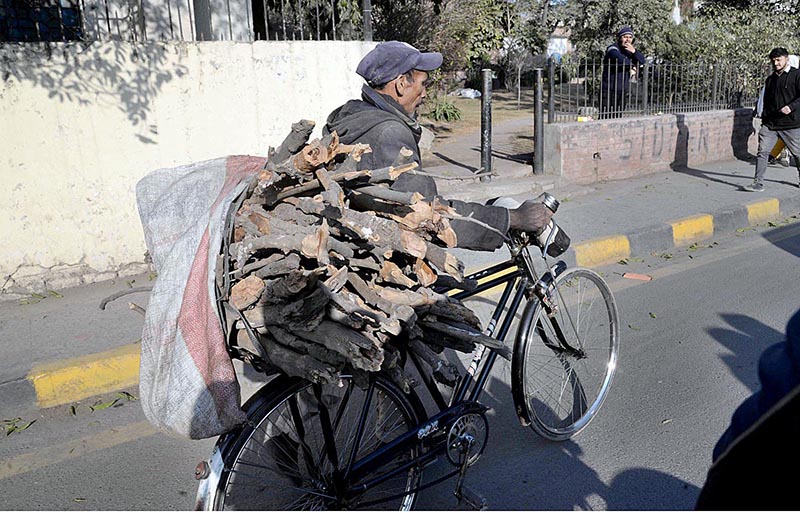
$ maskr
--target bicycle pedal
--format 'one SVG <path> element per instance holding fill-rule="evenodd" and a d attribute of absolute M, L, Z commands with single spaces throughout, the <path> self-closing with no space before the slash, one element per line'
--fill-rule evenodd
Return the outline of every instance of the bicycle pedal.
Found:
<path fill-rule="evenodd" d="M 474 510 L 483 511 L 488 510 L 488 503 L 485 497 L 465 486 L 461 486 L 455 493 L 458 500 L 465 503 Z"/>

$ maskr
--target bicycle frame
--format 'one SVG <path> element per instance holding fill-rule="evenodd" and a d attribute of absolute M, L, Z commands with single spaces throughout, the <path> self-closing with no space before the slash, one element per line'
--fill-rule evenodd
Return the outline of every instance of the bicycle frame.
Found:
<path fill-rule="evenodd" d="M 409 350 L 411 360 L 440 411 L 386 445 L 358 460 L 350 462 L 341 477 L 341 482 L 353 483 L 379 470 L 381 466 L 405 453 L 414 446 L 422 445 L 422 454 L 394 470 L 350 488 L 356 495 L 415 466 L 424 466 L 432 462 L 446 450 L 447 431 L 455 420 L 468 413 L 484 413 L 488 408 L 478 402 L 498 355 L 489 348 L 479 345 L 473 353 L 471 362 L 466 373 L 456 386 L 449 401 L 445 400 L 432 376 L 426 371 L 417 355 Z M 478 285 L 470 290 L 439 288 L 437 292 L 445 293 L 450 292 L 453 298 L 461 300 L 469 298 L 501 285 L 505 286 L 484 333 L 502 342 L 507 336 L 523 298 L 531 294 L 529 285 L 538 279 L 524 244 L 509 245 L 512 253 L 511 259 L 467 276 L 466 281 L 477 281 L 510 270 L 505 274 Z M 457 469 L 433 481 L 419 486 L 412 491 L 419 491 L 455 476 L 461 471 Z M 392 499 L 392 497 L 360 505 L 365 507 Z M 366 417 L 369 406 L 368 402 L 361 413 L 362 419 Z M 399 497 L 411 492 L 403 492 Z M 499 324 L 499 331 L 494 335 Z"/>

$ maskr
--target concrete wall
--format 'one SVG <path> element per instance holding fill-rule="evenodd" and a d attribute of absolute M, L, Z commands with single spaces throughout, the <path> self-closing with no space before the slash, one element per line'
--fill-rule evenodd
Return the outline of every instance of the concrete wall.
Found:
<path fill-rule="evenodd" d="M 135 183 L 149 171 L 231 154 L 265 155 L 268 147 L 280 144 L 292 123 L 304 118 L 318 121 L 317 135 L 328 113 L 346 100 L 360 96 L 361 79 L 353 72 L 358 62 L 374 42 L 298 42 L 116 43 L 27 45 L 0 44 L 0 275 L 0 294 L 50 290 L 142 271 L 145 248 L 134 196 Z"/>
<path fill-rule="evenodd" d="M 675 167 L 699 165 L 705 162 L 745 158 L 748 152 L 755 154 L 757 147 L 757 137 L 753 136 L 752 109 L 739 109 L 596 121 L 581 123 L 565 123 L 545 125 L 545 173 L 559 175 L 571 182 L 586 184 L 602 180 L 614 180 L 669 170 Z"/>

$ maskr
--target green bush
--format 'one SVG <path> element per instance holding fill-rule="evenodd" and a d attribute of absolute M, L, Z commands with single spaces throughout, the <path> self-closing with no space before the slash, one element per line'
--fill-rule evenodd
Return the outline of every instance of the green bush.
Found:
<path fill-rule="evenodd" d="M 445 97 L 437 97 L 432 100 L 427 116 L 436 121 L 452 122 L 460 120 L 462 116 L 461 110 L 452 102 Z"/>

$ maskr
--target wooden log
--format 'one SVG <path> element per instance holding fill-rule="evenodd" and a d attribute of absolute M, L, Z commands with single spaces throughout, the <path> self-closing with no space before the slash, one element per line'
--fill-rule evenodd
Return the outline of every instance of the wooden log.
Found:
<path fill-rule="evenodd" d="M 413 163 L 399 168 L 395 168 L 391 166 L 375 170 L 349 171 L 338 173 L 332 173 L 330 176 L 331 180 L 338 182 L 348 182 L 366 179 L 366 183 L 378 183 L 386 181 L 392 181 L 402 174 L 418 167 L 417 163 Z M 277 200 L 282 200 L 291 197 L 298 196 L 321 189 L 322 186 L 317 178 L 300 185 L 286 189 L 277 194 Z M 403 194 L 397 198 L 412 198 L 411 194 Z"/>
<path fill-rule="evenodd" d="M 318 326 L 325 316 L 328 304 L 330 300 L 324 290 L 318 288 L 309 294 L 299 299 L 286 303 L 261 303 L 248 310 L 242 312 L 245 317 L 253 328 L 258 328 L 266 326 L 280 326 L 290 331 L 299 330 L 313 330 Z"/>
<path fill-rule="evenodd" d="M 265 281 L 265 287 L 262 293 L 260 302 L 264 304 L 271 304 L 286 303 L 288 299 L 300 294 L 311 290 L 318 284 L 319 272 L 315 271 L 311 272 L 300 270 L 295 270 L 282 277 Z"/>
<path fill-rule="evenodd" d="M 428 316 L 417 321 L 423 329 L 429 329 L 435 331 L 444 335 L 448 338 L 456 339 L 473 345 L 477 344 L 481 344 L 492 349 L 505 359 L 511 360 L 511 350 L 498 340 L 466 327 L 457 327 L 445 322 L 441 322 L 434 317 Z"/>
<path fill-rule="evenodd" d="M 427 287 L 436 282 L 438 275 L 427 265 L 423 259 L 418 258 L 415 262 L 414 267 L 414 272 L 417 277 L 417 279 L 422 287 Z"/>
<path fill-rule="evenodd" d="M 399 289 L 392 287 L 381 287 L 373 284 L 373 289 L 379 296 L 396 305 L 403 305 L 413 307 L 419 307 L 429 305 L 441 301 L 446 301 L 450 298 L 442 294 L 437 293 L 427 288 L 419 288 L 415 290 Z"/>
<path fill-rule="evenodd" d="M 302 354 L 266 338 L 262 343 L 270 363 L 276 366 L 289 376 L 294 376 L 304 378 L 314 383 L 327 384 L 332 384 L 341 383 L 341 379 L 338 372 L 333 366 L 325 364 L 313 356 L 308 354 Z"/>
<path fill-rule="evenodd" d="M 278 326 L 269 326 L 268 331 L 272 337 L 281 344 L 290 348 L 302 354 L 308 354 L 320 361 L 333 367 L 338 370 L 342 370 L 348 362 L 343 356 L 330 350 L 323 346 L 307 340 L 302 339 L 294 335 L 290 332 Z"/>
<path fill-rule="evenodd" d="M 246 265 L 242 270 L 243 275 L 249 272 L 255 272 L 255 275 L 261 278 L 272 278 L 287 274 L 292 271 L 298 269 L 300 265 L 300 259 L 299 255 L 292 253 L 285 255 L 277 253 L 259 261 Z"/>
<path fill-rule="evenodd" d="M 402 205 L 409 206 L 421 201 L 425 198 L 420 194 L 416 192 L 408 192 L 396 191 L 384 186 L 372 185 L 362 186 L 364 187 L 353 188 L 363 195 L 370 196 L 373 198 Z"/>
<path fill-rule="evenodd" d="M 402 389 L 404 393 L 409 394 L 413 386 L 415 386 L 415 380 L 407 375 L 404 371 L 400 363 L 401 359 L 398 351 L 390 345 L 384 346 L 384 361 L 381 367 L 382 372 L 393 381 Z"/>
<path fill-rule="evenodd" d="M 383 352 L 374 341 L 361 333 L 329 320 L 323 320 L 315 330 L 306 332 L 296 332 L 295 335 L 322 345 L 333 351 L 342 355 L 356 368 L 369 371 L 378 371 L 383 360 Z"/>
<path fill-rule="evenodd" d="M 381 249 L 381 254 L 385 254 L 386 249 L 397 251 L 416 257 L 424 258 L 428 247 L 425 241 L 415 234 L 400 228 L 393 221 L 362 212 L 358 212 L 350 209 L 344 209 L 341 216 L 336 222 L 362 240 L 366 241 L 376 247 Z"/>
<path fill-rule="evenodd" d="M 379 274 L 381 279 L 386 282 L 409 288 L 416 286 L 418 283 L 404 274 L 402 269 L 395 263 L 388 260 L 384 262 Z"/>
<path fill-rule="evenodd" d="M 278 162 L 282 162 L 298 152 L 307 142 L 315 126 L 315 122 L 310 120 L 302 120 L 291 125 L 291 131 L 275 152 L 273 157 L 273 161 Z"/>
<path fill-rule="evenodd" d="M 317 227 L 314 233 L 303 237 L 301 253 L 308 258 L 315 258 L 320 265 L 328 265 L 329 259 L 330 234 L 327 223 L 324 219 L 322 225 Z"/>
<path fill-rule="evenodd" d="M 433 377 L 439 382 L 452 387 L 457 383 L 460 377 L 456 366 L 439 357 L 429 346 L 419 339 L 409 339 L 408 344 L 409 348 L 431 367 Z"/>
<path fill-rule="evenodd" d="M 348 275 L 348 281 L 358 294 L 363 298 L 366 303 L 371 305 L 386 313 L 391 318 L 398 319 L 406 324 L 413 324 L 416 319 L 416 314 L 412 308 L 402 305 L 395 305 L 379 296 L 361 277 L 351 271 Z"/>
<path fill-rule="evenodd" d="M 237 309 L 242 310 L 256 303 L 260 298 L 265 288 L 265 284 L 263 280 L 254 275 L 251 275 L 236 283 L 231 289 L 229 302 Z"/>
<path fill-rule="evenodd" d="M 464 264 L 456 257 L 442 248 L 428 242 L 425 258 L 430 263 L 441 273 L 447 274 L 456 280 L 456 282 L 463 282 L 464 278 Z"/>
<path fill-rule="evenodd" d="M 465 324 L 478 331 L 481 331 L 481 321 L 470 308 L 467 307 L 460 302 L 449 298 L 445 300 L 436 302 L 430 305 L 427 310 L 428 314 L 441 318 L 447 319 Z"/>

